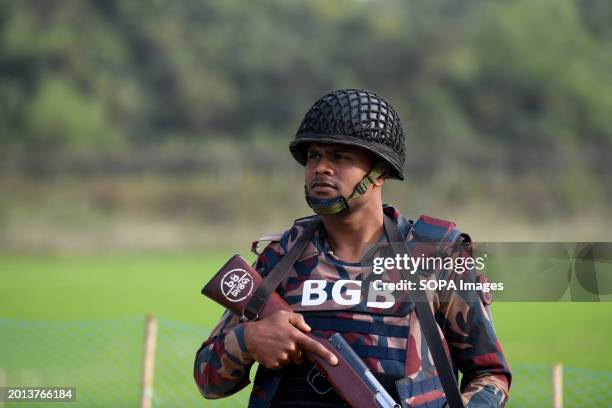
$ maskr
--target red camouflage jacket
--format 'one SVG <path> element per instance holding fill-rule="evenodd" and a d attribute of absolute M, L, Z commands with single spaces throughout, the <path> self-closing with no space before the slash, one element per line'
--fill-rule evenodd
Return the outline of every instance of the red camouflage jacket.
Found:
<path fill-rule="evenodd" d="M 339 331 L 374 373 L 393 374 L 403 378 L 395 383 L 403 407 L 444 406 L 445 399 L 429 349 L 423 338 L 413 304 L 399 302 L 390 309 L 375 309 L 366 305 L 365 300 L 357 305 L 340 305 L 330 299 L 314 307 L 301 305 L 304 283 L 308 280 L 323 279 L 331 284 L 341 279 L 352 280 L 365 280 L 372 275 L 372 267 L 344 262 L 332 254 L 326 241 L 324 227 L 320 227 L 277 290 L 296 312 L 302 313 L 315 334 L 325 338 Z M 494 329 L 488 309 L 476 292 L 443 291 L 437 290 L 430 293 L 430 303 L 440 328 L 439 332 L 455 368 L 463 373 L 460 389 L 466 407 L 503 407 L 507 400 L 511 379 L 510 369 Z M 194 369 L 194 378 L 202 395 L 207 398 L 221 398 L 237 392 L 249 384 L 249 371 L 254 362 L 245 345 L 242 325 L 237 317 L 227 310 L 212 333 L 197 352 Z M 264 277 L 291 248 L 304 229 L 299 220 L 294 226 L 268 245 L 259 255 L 255 265 L 256 270 Z M 248 406 L 256 408 L 269 406 L 284 371 L 267 369 L 259 365 Z M 383 211 L 394 219 L 404 236 L 410 232 L 412 223 L 391 206 L 384 206 Z M 471 256 L 470 247 L 458 245 L 452 249 L 452 258 Z M 452 271 L 445 271 L 445 279 L 457 282 L 468 278 L 469 274 L 457 274 Z M 436 219 L 427 218 L 431 227 L 436 228 Z M 386 243 L 387 238 L 383 235 L 380 244 Z M 447 222 L 441 222 L 440 226 L 448 226 Z"/>

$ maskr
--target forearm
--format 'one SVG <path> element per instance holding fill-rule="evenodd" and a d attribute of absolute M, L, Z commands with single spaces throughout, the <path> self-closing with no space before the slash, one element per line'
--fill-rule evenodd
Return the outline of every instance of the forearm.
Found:
<path fill-rule="evenodd" d="M 194 377 L 200 391 L 205 398 L 221 398 L 232 394 L 240 390 L 249 384 L 249 371 L 254 361 L 247 351 L 244 341 L 244 325 L 236 324 L 228 330 L 222 330 L 212 335 L 197 352 L 194 367 Z"/>
<path fill-rule="evenodd" d="M 464 302 L 462 310 L 450 314 L 455 317 L 453 325 L 456 331 L 447 326 L 450 349 L 456 363 L 463 375 L 461 387 L 462 395 L 466 401 L 467 407 L 503 407 L 508 397 L 511 380 L 511 372 L 500 343 L 484 306 L 479 302 L 470 302 L 469 307 Z"/>
<path fill-rule="evenodd" d="M 444 322 L 442 326 L 455 364 L 463 374 L 461 387 L 462 395 L 466 401 L 467 407 L 503 407 L 507 399 L 511 380 L 511 373 L 501 345 L 497 337 L 491 321 L 483 304 L 475 296 L 468 300 L 458 295 L 447 307 Z"/>
<path fill-rule="evenodd" d="M 479 295 L 474 291 L 467 291 L 458 290 L 447 292 L 447 297 L 441 299 L 440 308 L 438 317 L 444 332 L 453 360 L 463 375 L 461 389 L 467 407 L 503 407 L 507 400 L 512 377 L 510 369 L 501 345 L 498 339 L 489 314 Z M 474 277 L 467 275 L 459 276 L 451 274 L 450 278 L 456 281 L 458 288 L 460 279 L 473 281 Z"/>
<path fill-rule="evenodd" d="M 508 399 L 509 386 L 508 381 L 505 375 L 493 374 L 485 374 L 480 377 L 475 378 L 468 382 L 463 390 L 462 395 L 467 408 L 492 407 L 503 407 Z"/>

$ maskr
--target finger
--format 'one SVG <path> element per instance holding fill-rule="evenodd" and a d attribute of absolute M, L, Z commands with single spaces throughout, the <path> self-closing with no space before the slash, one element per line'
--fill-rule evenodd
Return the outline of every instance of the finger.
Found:
<path fill-rule="evenodd" d="M 303 357 L 300 349 L 296 349 L 294 352 L 290 353 L 290 357 L 292 362 L 295 364 L 299 365 L 303 363 Z"/>
<path fill-rule="evenodd" d="M 310 332 L 311 328 L 306 323 L 302 315 L 297 313 L 293 313 L 293 314 L 289 316 L 289 322 L 297 328 L 304 332 Z"/>
<path fill-rule="evenodd" d="M 292 362 L 297 365 L 302 365 L 304 362 L 303 356 L 300 354 L 298 357 L 292 358 Z"/>
<path fill-rule="evenodd" d="M 319 342 L 305 335 L 301 334 L 297 339 L 298 344 L 304 349 L 309 351 L 315 354 L 321 358 L 326 360 L 329 364 L 334 365 L 338 365 L 338 360 L 336 356 L 327 349 Z"/>
<path fill-rule="evenodd" d="M 278 358 L 278 362 L 280 365 L 284 365 L 290 362 L 290 354 L 286 352 L 282 352 L 279 356 Z"/>
<path fill-rule="evenodd" d="M 269 369 L 276 370 L 274 369 L 279 369 L 281 366 L 282 365 L 278 362 L 271 362 L 263 365 Z"/>

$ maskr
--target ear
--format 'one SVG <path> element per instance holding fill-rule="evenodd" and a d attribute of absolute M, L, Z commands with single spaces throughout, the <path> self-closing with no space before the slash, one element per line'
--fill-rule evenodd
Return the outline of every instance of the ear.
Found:
<path fill-rule="evenodd" d="M 388 175 L 389 171 L 390 170 L 387 170 L 382 174 L 374 181 L 373 186 L 381 188 L 384 183 Z"/>

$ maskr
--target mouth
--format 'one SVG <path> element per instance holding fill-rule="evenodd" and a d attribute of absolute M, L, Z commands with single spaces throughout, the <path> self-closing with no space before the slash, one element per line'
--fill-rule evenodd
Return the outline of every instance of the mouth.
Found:
<path fill-rule="evenodd" d="M 333 184 L 325 182 L 319 182 L 315 183 L 312 183 L 311 186 L 312 188 L 323 187 L 331 188 L 335 189 L 336 188 Z"/>
<path fill-rule="evenodd" d="M 337 188 L 335 184 L 329 181 L 320 180 L 316 180 L 310 183 L 310 190 L 314 193 L 323 193 L 337 190 Z"/>

